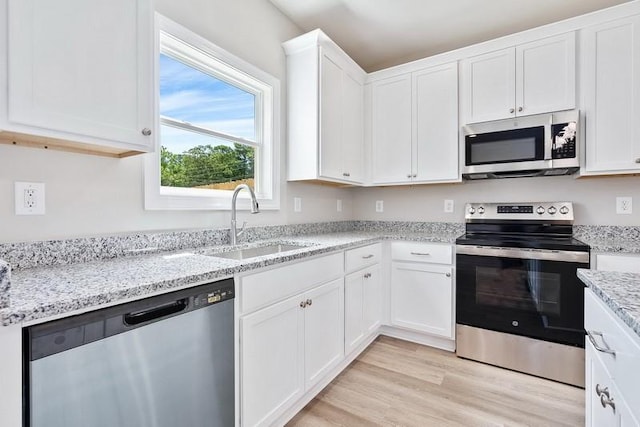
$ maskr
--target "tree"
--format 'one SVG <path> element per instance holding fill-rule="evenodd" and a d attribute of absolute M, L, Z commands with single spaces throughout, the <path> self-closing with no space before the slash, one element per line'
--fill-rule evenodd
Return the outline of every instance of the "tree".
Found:
<path fill-rule="evenodd" d="M 171 153 L 165 146 L 161 148 L 161 182 L 162 186 L 185 187 L 195 187 L 246 179 L 254 177 L 254 147 L 234 143 L 233 147 L 225 145 L 200 145 L 192 148 L 182 154 Z"/>

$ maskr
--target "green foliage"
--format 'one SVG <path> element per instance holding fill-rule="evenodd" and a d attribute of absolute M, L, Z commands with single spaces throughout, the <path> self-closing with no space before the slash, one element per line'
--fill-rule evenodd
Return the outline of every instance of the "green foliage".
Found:
<path fill-rule="evenodd" d="M 165 146 L 161 147 L 161 185 L 175 187 L 196 187 L 245 179 L 254 177 L 254 148 L 236 143 L 232 147 L 221 145 L 214 146 L 208 145 L 202 145 L 194 147 L 182 154 L 171 153 Z"/>

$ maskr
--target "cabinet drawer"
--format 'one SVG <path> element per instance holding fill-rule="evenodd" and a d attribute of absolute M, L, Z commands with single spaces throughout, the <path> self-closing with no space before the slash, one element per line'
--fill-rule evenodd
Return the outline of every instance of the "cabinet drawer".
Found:
<path fill-rule="evenodd" d="M 596 254 L 596 270 L 628 272 L 640 273 L 640 255 L 624 254 Z"/>
<path fill-rule="evenodd" d="M 245 276 L 240 279 L 241 312 L 246 313 L 271 303 L 302 292 L 315 286 L 332 280 L 342 276 L 344 269 L 344 260 L 342 252 L 336 253 L 306 261 L 301 261 L 258 273 Z"/>
<path fill-rule="evenodd" d="M 420 262 L 446 264 L 452 264 L 452 247 L 450 244 L 433 243 L 406 242 L 392 242 L 392 259 L 395 261 L 403 261 Z"/>
<path fill-rule="evenodd" d="M 382 251 L 382 245 L 379 243 L 345 251 L 345 269 L 347 273 L 352 272 L 364 267 L 375 264 L 380 262 Z"/>
<path fill-rule="evenodd" d="M 637 418 L 640 413 L 640 394 L 637 390 L 637 385 L 640 381 L 640 340 L 626 331 L 627 326 L 621 323 L 609 308 L 594 295 L 592 291 L 585 289 L 585 329 L 592 336 L 600 350 L 595 350 L 609 374 L 631 408 L 636 408 L 634 414 Z M 614 351 L 615 355 L 607 352 L 607 350 Z M 588 342 L 592 339 L 587 337 Z"/>

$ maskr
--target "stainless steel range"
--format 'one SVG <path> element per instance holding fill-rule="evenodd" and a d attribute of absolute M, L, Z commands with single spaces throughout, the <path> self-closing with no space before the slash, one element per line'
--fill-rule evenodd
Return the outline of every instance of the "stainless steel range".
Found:
<path fill-rule="evenodd" d="M 573 207 L 571 202 L 545 202 L 541 203 L 472 203 L 465 206 L 466 234 L 456 240 L 456 257 L 457 355 L 463 357 L 579 386 L 584 386 L 584 323 L 583 283 L 576 277 L 576 268 L 589 268 L 590 247 L 572 237 Z"/>

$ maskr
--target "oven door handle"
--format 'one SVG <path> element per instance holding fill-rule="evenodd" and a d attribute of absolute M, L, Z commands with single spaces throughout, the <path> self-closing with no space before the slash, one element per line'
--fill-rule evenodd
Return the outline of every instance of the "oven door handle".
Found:
<path fill-rule="evenodd" d="M 589 263 L 589 252 L 571 251 L 561 251 L 540 249 L 512 248 L 485 246 L 456 245 L 456 254 L 476 256 L 493 257 L 520 259 L 529 259 L 555 261 L 579 263 Z"/>

